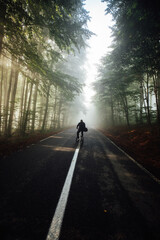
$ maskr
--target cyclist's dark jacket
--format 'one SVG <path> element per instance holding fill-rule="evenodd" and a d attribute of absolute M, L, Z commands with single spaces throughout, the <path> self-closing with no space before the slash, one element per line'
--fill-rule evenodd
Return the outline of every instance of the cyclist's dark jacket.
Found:
<path fill-rule="evenodd" d="M 77 126 L 78 130 L 80 131 L 84 131 L 85 129 L 85 123 L 83 122 L 79 122 Z"/>

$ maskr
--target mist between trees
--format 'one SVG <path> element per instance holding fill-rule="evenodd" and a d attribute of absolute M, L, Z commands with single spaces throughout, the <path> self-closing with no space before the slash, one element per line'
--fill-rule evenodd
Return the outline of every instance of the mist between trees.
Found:
<path fill-rule="evenodd" d="M 83 102 L 76 96 L 81 93 L 85 77 L 84 63 L 85 61 L 85 50 L 86 42 L 92 34 L 87 28 L 88 15 L 81 0 L 75 1 L 71 0 L 65 1 L 48 1 L 0 0 L 0 47 L 0 134 L 4 136 L 21 135 L 39 130 L 43 131 L 47 130 L 51 130 L 71 125 L 76 118 L 78 112 L 84 109 Z M 160 123 L 160 14 L 158 6 L 158 1 L 139 0 L 104 0 L 106 3 L 106 13 L 112 14 L 115 23 L 112 30 L 114 40 L 109 53 L 103 57 L 99 66 L 99 74 L 94 86 L 95 91 L 94 102 L 96 110 L 95 115 L 92 119 L 103 126 L 141 124 L 147 123 L 150 127 L 153 123 Z"/>
<path fill-rule="evenodd" d="M 99 72 L 97 80 L 94 84 L 96 94 L 94 99 L 98 113 L 98 114 L 102 118 L 98 121 L 104 126 L 110 125 L 111 126 L 117 125 L 146 124 L 146 123 L 150 126 L 155 123 L 160 124 L 160 13 L 158 5 L 158 1 L 138 0 L 132 0 L 128 1 L 122 0 L 103 0 L 107 3 L 106 12 L 112 14 L 115 23 L 112 29 L 113 38 L 114 40 L 109 53 L 102 58 L 99 68 Z"/>
<path fill-rule="evenodd" d="M 11 136 L 14 134 L 21 135 L 38 130 L 44 131 L 48 129 L 55 129 L 71 125 L 75 113 L 76 115 L 80 104 L 72 103 L 76 96 L 81 92 L 84 81 L 84 74 L 83 70 L 85 42 L 92 34 L 87 28 L 86 24 L 89 18 L 88 14 L 83 6 L 82 1 L 74 1 L 70 0 L 66 1 L 28 1 L 2 0 L 0 3 L 0 80 L 0 134 L 6 136 Z M 76 104 L 76 111 L 74 108 L 74 104 Z"/>

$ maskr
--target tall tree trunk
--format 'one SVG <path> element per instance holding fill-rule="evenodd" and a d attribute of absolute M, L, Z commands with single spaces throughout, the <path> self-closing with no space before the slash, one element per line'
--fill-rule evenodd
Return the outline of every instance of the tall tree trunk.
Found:
<path fill-rule="evenodd" d="M 141 79 L 140 86 L 140 117 L 139 121 L 140 119 L 140 124 L 144 123 L 143 122 L 142 114 L 143 112 L 143 107 L 144 99 L 143 86 L 143 79 Z"/>
<path fill-rule="evenodd" d="M 61 111 L 62 105 L 62 101 L 60 98 L 58 109 L 58 111 L 57 116 L 58 114 L 57 124 L 58 130 L 61 126 L 61 122 L 60 124 L 61 116 Z"/>
<path fill-rule="evenodd" d="M 55 97 L 54 110 L 54 116 L 53 120 L 54 124 L 54 129 L 56 129 L 56 118 L 57 104 L 57 87 L 55 87 Z"/>
<path fill-rule="evenodd" d="M 38 81 L 37 79 L 34 92 L 33 103 L 33 107 L 32 122 L 32 127 L 31 128 L 32 132 L 34 132 L 35 124 L 36 109 L 37 100 L 38 86 Z"/>
<path fill-rule="evenodd" d="M 38 113 L 39 117 L 39 121 L 38 126 L 39 124 L 38 128 L 41 129 L 42 129 L 43 119 L 44 105 L 44 96 L 41 96 L 40 101 L 40 108 Z"/>
<path fill-rule="evenodd" d="M 115 104 L 115 121 L 116 125 L 119 124 L 117 125 L 121 124 L 122 120 L 121 113 L 121 105 L 119 101 Z"/>
<path fill-rule="evenodd" d="M 9 109 L 9 105 L 11 92 L 12 83 L 13 75 L 13 64 L 11 65 L 11 69 L 9 83 L 6 99 L 5 114 L 4 118 L 5 116 L 5 122 L 4 120 L 5 128 L 5 135 L 7 135 L 8 121 L 9 111 L 8 113 Z"/>
<path fill-rule="evenodd" d="M 11 136 L 12 128 L 13 116 L 14 112 L 15 100 L 17 88 L 18 78 L 19 73 L 19 69 L 16 69 L 15 75 L 15 79 L 13 87 L 11 99 L 10 112 L 8 124 L 8 136 Z"/>
<path fill-rule="evenodd" d="M 3 68 L 4 70 L 3 63 L 3 58 L 1 62 L 2 63 L 1 68 L 1 78 L 0 82 L 1 80 L 0 85 L 0 136 L 1 134 L 2 120 L 2 95 L 3 81 L 3 77 L 4 73 Z"/>
<path fill-rule="evenodd" d="M 114 115 L 114 111 L 113 98 L 112 89 L 111 92 L 110 98 L 111 104 L 111 123 L 113 127 L 115 124 Z"/>
<path fill-rule="evenodd" d="M 7 97 L 8 89 L 8 85 L 10 74 L 10 69 L 9 71 L 7 67 L 6 67 L 2 70 L 4 71 L 3 80 L 2 92 L 3 96 L 2 101 L 2 112 L 3 116 L 2 123 L 2 132 L 4 135 L 5 131 L 5 116 L 6 112 L 5 111 L 7 103 Z"/>
<path fill-rule="evenodd" d="M 129 115 L 128 106 L 127 97 L 122 95 L 121 96 L 122 102 L 125 116 L 128 128 L 129 126 L 130 128 Z"/>
<path fill-rule="evenodd" d="M 22 127 L 22 135 L 25 135 L 27 126 L 29 112 L 30 110 L 31 101 L 32 95 L 33 85 L 33 81 L 31 84 L 29 97 L 28 102 L 27 108 L 24 114 L 24 119 Z"/>
<path fill-rule="evenodd" d="M 27 83 L 25 87 L 24 101 L 22 111 L 21 126 L 21 130 L 20 131 L 21 133 L 20 134 L 24 135 L 23 130 L 24 132 L 24 125 L 26 113 L 27 109 L 26 111 L 27 107 L 28 93 L 29 87 L 29 83 L 26 77 L 26 81 Z"/>
<path fill-rule="evenodd" d="M 64 112 L 62 116 L 62 122 L 61 126 L 62 128 L 65 127 L 66 116 L 66 112 Z"/>
<path fill-rule="evenodd" d="M 156 102 L 157 117 L 157 123 L 160 124 L 160 109 L 158 95 L 159 91 L 158 90 L 158 80 L 159 82 L 158 76 L 153 76 L 153 79 L 154 91 Z"/>
<path fill-rule="evenodd" d="M 137 110 L 138 103 L 136 99 L 135 102 L 135 107 L 134 111 L 135 121 L 137 125 L 139 123 L 138 114 L 137 115 L 138 109 Z"/>
<path fill-rule="evenodd" d="M 42 131 L 44 131 L 46 124 L 47 115 L 48 111 L 49 98 L 50 88 L 50 82 L 48 86 L 47 93 L 46 102 L 44 115 L 42 127 Z"/>
<path fill-rule="evenodd" d="M 21 98 L 19 99 L 21 99 L 20 103 L 19 114 L 18 120 L 19 126 L 19 133 L 21 130 L 23 118 L 23 106 L 25 94 L 26 79 L 25 77 L 23 80 L 23 83 L 21 93 Z"/>
<path fill-rule="evenodd" d="M 151 126 L 151 122 L 150 107 L 149 102 L 150 98 L 149 93 L 149 74 L 147 73 L 146 89 L 146 96 L 147 110 L 147 121 L 149 126 Z"/>
<path fill-rule="evenodd" d="M 6 12 L 6 8 L 7 6 L 5 1 L 1 1 L 1 7 L 0 5 L 1 10 L 0 19 L 0 58 L 1 56 L 3 45 L 4 31 L 5 18 Z"/>
<path fill-rule="evenodd" d="M 157 93 L 158 91 L 157 96 L 158 100 L 157 98 L 158 107 L 157 105 L 158 113 L 159 115 L 160 113 L 160 73 L 158 70 L 157 77 Z M 160 136 L 160 121 L 159 123 L 160 119 L 160 115 L 158 121 L 158 132 Z"/>
<path fill-rule="evenodd" d="M 4 33 L 4 25 L 3 27 L 2 23 L 0 23 L 0 56 L 1 58 L 2 48 L 3 41 Z"/>

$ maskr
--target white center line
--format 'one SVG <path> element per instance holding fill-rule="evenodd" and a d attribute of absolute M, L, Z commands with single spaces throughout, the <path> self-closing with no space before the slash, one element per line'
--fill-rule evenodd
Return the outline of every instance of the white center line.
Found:
<path fill-rule="evenodd" d="M 52 220 L 48 234 L 46 240 L 58 240 L 60 235 L 61 227 L 63 219 L 69 193 L 71 184 L 74 171 L 78 155 L 80 147 L 80 141 L 76 149 L 68 172 L 63 188 L 60 196 L 59 201 L 56 208 L 55 213 Z"/>

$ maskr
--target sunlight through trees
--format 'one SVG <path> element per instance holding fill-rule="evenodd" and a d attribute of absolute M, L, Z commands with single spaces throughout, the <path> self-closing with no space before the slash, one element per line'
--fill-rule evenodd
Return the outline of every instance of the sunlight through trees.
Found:
<path fill-rule="evenodd" d="M 14 134 L 24 135 L 29 132 L 33 132 L 36 130 L 56 129 L 67 125 L 67 120 L 69 116 L 71 103 L 75 96 L 81 92 L 82 86 L 78 78 L 82 74 L 81 65 L 75 65 L 75 71 L 79 71 L 79 75 L 73 76 L 72 71 L 72 65 L 69 66 L 70 70 L 65 71 L 64 64 L 72 55 L 72 64 L 78 58 L 82 57 L 78 51 L 86 46 L 85 41 L 91 36 L 91 32 L 87 28 L 86 24 L 89 19 L 87 11 L 85 10 L 81 1 L 61 1 L 57 2 L 53 1 L 23 1 L 25 0 L 15 1 L 11 0 L 7 1 L 0 1 L 1 6 L 0 23 L 0 131 L 1 135 L 10 136 Z"/>

